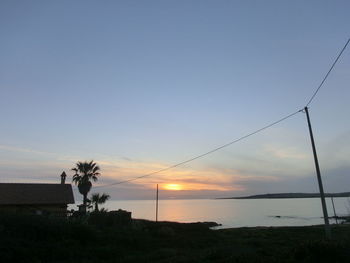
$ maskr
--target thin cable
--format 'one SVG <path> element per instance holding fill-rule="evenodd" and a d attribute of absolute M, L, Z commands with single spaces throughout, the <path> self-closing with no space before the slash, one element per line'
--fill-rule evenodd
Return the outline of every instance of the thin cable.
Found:
<path fill-rule="evenodd" d="M 349 38 L 339 54 L 335 60 L 327 73 L 318 87 L 306 105 L 307 108 L 317 94 L 320 89 L 323 85 L 326 80 L 336 64 L 344 51 L 349 43 L 350 42 L 350 38 Z"/>
<path fill-rule="evenodd" d="M 186 160 L 184 161 L 170 166 L 156 171 L 151 173 L 140 176 L 130 179 L 113 183 L 99 186 L 94 186 L 94 188 L 99 188 L 116 185 L 129 182 L 136 180 L 154 175 L 174 168 L 180 166 L 198 159 L 213 153 L 231 145 L 238 142 L 243 140 L 258 133 L 275 125 L 297 114 L 298 113 L 303 111 L 303 109 L 292 113 L 278 120 L 259 129 L 255 131 L 223 145 L 213 149 L 207 152 Z"/>
<path fill-rule="evenodd" d="M 281 122 L 297 114 L 298 113 L 303 111 L 303 109 L 297 111 L 278 120 L 251 133 L 241 137 L 235 140 L 202 154 L 189 159 L 184 161 L 162 169 L 156 171 L 151 173 L 140 176 L 134 178 L 105 185 L 99 186 L 95 186 L 95 188 L 99 188 L 116 185 L 129 182 L 136 180 L 154 175 L 174 168 L 180 166 L 198 159 L 208 155 L 222 149 L 256 134 Z M 315 97 L 333 69 L 336 64 L 342 55 L 350 41 L 350 38 L 349 38 L 337 57 L 330 68 L 318 87 L 309 100 L 305 107 L 308 107 Z"/>

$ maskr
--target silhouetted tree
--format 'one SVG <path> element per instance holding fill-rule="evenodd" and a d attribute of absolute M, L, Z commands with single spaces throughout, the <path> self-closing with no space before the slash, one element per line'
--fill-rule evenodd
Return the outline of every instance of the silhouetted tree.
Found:
<path fill-rule="evenodd" d="M 110 197 L 110 195 L 104 193 L 101 195 L 98 193 L 94 193 L 96 194 L 92 194 L 90 198 L 91 203 L 93 204 L 95 208 L 94 211 L 99 211 L 98 205 L 101 204 L 105 203 Z"/>
<path fill-rule="evenodd" d="M 78 187 L 79 191 L 83 196 L 83 202 L 84 206 L 86 206 L 88 201 L 87 196 L 92 186 L 92 181 L 96 182 L 98 179 L 100 169 L 98 165 L 91 160 L 90 162 L 77 162 L 75 167 L 71 169 L 71 170 L 75 172 L 75 173 L 72 180 Z"/>

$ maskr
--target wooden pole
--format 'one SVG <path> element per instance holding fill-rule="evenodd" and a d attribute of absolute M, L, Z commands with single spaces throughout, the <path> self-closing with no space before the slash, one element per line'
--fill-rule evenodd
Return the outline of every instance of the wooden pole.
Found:
<path fill-rule="evenodd" d="M 157 183 L 156 192 L 156 222 L 158 222 L 158 200 L 159 200 L 158 196 L 159 192 L 158 189 L 158 185 Z"/>
<path fill-rule="evenodd" d="M 324 220 L 325 224 L 325 232 L 326 238 L 330 239 L 331 237 L 331 233 L 328 216 L 326 204 L 323 187 L 320 170 L 317 155 L 314 139 L 308 109 L 308 107 L 305 107 L 304 109 L 306 113 L 308 125 L 310 136 L 312 147 L 315 165 L 318 182 L 321 200 L 322 207 Z"/>
<path fill-rule="evenodd" d="M 333 198 L 332 196 L 331 199 L 333 208 L 334 216 L 335 216 L 336 224 L 338 224 L 338 222 L 336 212 L 334 203 Z"/>

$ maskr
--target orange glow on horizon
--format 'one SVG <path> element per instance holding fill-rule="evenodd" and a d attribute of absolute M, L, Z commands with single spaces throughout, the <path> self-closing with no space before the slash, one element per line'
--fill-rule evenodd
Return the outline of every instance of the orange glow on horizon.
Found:
<path fill-rule="evenodd" d="M 176 191 L 181 190 L 184 188 L 179 184 L 166 184 L 163 186 L 165 190 L 172 190 Z"/>
<path fill-rule="evenodd" d="M 260 180 L 264 179 L 275 180 L 275 176 L 270 178 L 245 174 L 241 175 L 238 171 L 230 169 L 202 169 L 200 168 L 196 169 L 192 168 L 174 169 L 168 172 L 155 175 L 142 179 L 134 181 L 133 179 L 141 175 L 146 175 L 158 170 L 165 169 L 167 164 L 152 162 L 144 162 L 122 161 L 116 163 L 107 160 L 101 162 L 104 164 L 103 177 L 113 181 L 133 180 L 132 182 L 133 187 L 153 189 L 155 184 L 159 184 L 160 188 L 167 191 L 179 191 L 179 195 L 181 191 L 242 191 L 246 188 L 235 181 L 240 179 L 253 180 L 257 178 Z"/>

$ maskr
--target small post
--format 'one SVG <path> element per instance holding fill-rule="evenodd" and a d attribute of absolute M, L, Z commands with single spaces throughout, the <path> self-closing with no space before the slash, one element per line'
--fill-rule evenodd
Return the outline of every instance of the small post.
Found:
<path fill-rule="evenodd" d="M 158 222 L 158 199 L 159 201 L 158 196 L 158 191 L 159 193 L 158 189 L 158 185 L 157 183 L 156 192 L 156 222 Z"/>
<path fill-rule="evenodd" d="M 338 223 L 336 212 L 334 203 L 333 199 L 333 195 L 331 198 L 333 209 L 334 215 L 336 222 L 337 225 Z"/>
<path fill-rule="evenodd" d="M 313 152 L 314 159 L 316 171 L 318 182 L 320 194 L 324 220 L 325 224 L 325 234 L 327 239 L 331 239 L 331 232 L 327 210 L 324 192 L 323 187 L 320 170 L 317 155 L 314 139 L 308 109 L 308 107 L 305 107 L 304 109 L 306 113 L 308 125 L 310 136 Z"/>

